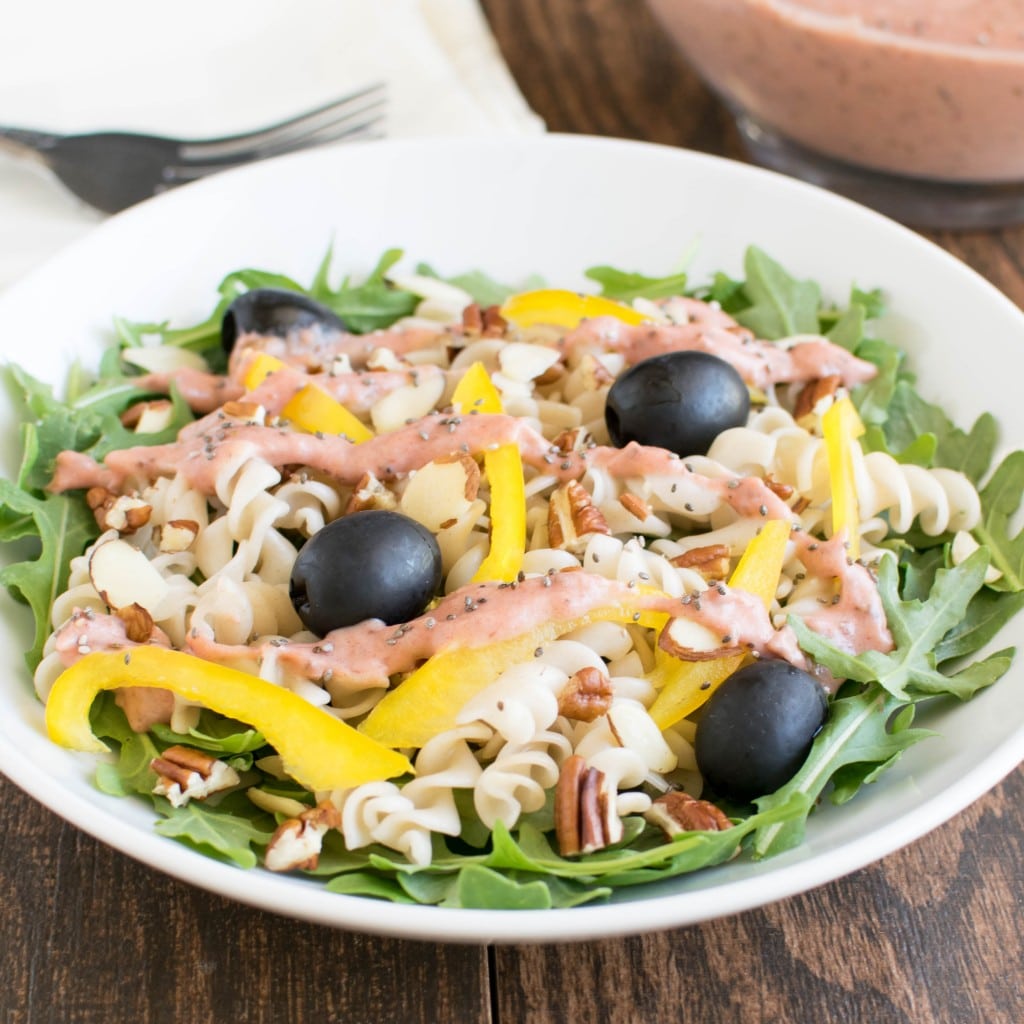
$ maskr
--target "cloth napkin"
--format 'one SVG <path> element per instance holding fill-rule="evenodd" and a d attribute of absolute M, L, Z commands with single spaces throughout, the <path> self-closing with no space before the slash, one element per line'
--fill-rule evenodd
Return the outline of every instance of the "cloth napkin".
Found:
<path fill-rule="evenodd" d="M 4 15 L 4 55 L 0 65 L 0 123 L 60 132 L 119 129 L 197 137 L 248 130 L 320 105 L 361 86 L 384 80 L 388 87 L 388 115 L 383 132 L 389 137 L 537 132 L 544 128 L 518 91 L 475 0 L 174 0 L 168 4 L 139 0 L 34 0 L 11 5 Z M 0 151 L 0 290 L 91 229 L 104 218 L 68 193 L 44 168 Z"/>

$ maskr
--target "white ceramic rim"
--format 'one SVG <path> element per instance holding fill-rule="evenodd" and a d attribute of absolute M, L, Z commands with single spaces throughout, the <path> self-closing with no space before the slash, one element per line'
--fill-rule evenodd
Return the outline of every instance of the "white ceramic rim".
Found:
<path fill-rule="evenodd" d="M 625 914 L 623 903 L 531 912 L 454 910 L 396 905 L 327 893 L 315 883 L 261 872 L 251 873 L 214 861 L 126 821 L 125 801 L 85 794 L 73 776 L 86 763 L 82 757 L 57 750 L 45 773 L 26 761 L 26 752 L 46 742 L 40 734 L 41 713 L 31 710 L 32 699 L 16 697 L 12 728 L 0 723 L 0 770 L 40 802 L 78 827 L 157 870 L 244 903 L 288 916 L 339 927 L 407 938 L 468 942 L 543 942 L 592 939 L 681 926 L 743 911 L 813 888 L 869 864 L 939 826 L 987 791 L 1024 759 L 1024 708 L 1008 700 L 994 700 L 998 687 L 958 711 L 986 706 L 971 719 L 997 727 L 1011 712 L 1014 720 L 996 744 L 977 744 L 982 756 L 936 792 L 922 786 L 916 754 L 934 740 L 914 748 L 883 793 L 866 794 L 862 799 L 899 803 L 899 814 L 859 831 L 858 801 L 828 816 L 830 832 L 840 815 L 849 815 L 838 846 L 815 851 L 810 844 L 776 859 L 736 869 L 731 865 L 685 879 L 649 897 L 635 891 Z M 957 289 L 984 313 L 991 328 L 1024 336 L 1024 316 L 1000 292 L 946 253 L 916 235 L 855 204 L 790 179 L 714 157 L 647 144 L 581 137 L 550 136 L 534 139 L 396 141 L 313 151 L 231 172 L 142 205 L 111 220 L 0 297 L 0 326 L 70 274 L 92 265 L 101 254 L 147 237 L 159 225 L 225 204 L 230 195 L 322 180 L 336 173 L 363 174 L 367 181 L 395 161 L 450 159 L 529 169 L 538 163 L 557 178 L 557 168 L 611 167 L 609 178 L 629 168 L 656 192 L 676 175 L 681 187 L 697 182 L 716 196 L 719 182 L 730 204 L 736 195 L 793 208 L 796 218 L 819 217 L 818 231 L 868 237 L 881 251 L 892 251 L 892 275 L 907 261 L 920 261 L 940 302 L 945 291 Z M 996 400 L 991 407 L 1012 412 L 1009 402 Z M 937 766 L 926 762 L 925 782 Z M 788 244 L 780 232 L 775 250 Z M 770 240 L 749 238 L 771 249 Z M 908 787 L 923 799 L 907 798 Z M 411 255 L 430 260 L 429 251 Z"/>

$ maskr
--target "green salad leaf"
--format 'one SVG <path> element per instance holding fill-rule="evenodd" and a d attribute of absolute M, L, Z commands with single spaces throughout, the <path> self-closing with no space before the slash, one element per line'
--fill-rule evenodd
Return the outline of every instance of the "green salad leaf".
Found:
<path fill-rule="evenodd" d="M 585 272 L 586 276 L 601 285 L 601 296 L 628 303 L 637 298 L 656 300 L 685 294 L 686 289 L 687 275 L 684 271 L 664 277 L 650 277 L 639 273 L 623 271 L 606 265 L 589 267 Z"/>
<path fill-rule="evenodd" d="M 66 589 L 72 559 L 81 554 L 89 542 L 99 534 L 92 512 L 82 502 L 68 495 L 47 494 L 39 498 L 0 478 L 0 542 L 35 538 L 27 557 L 0 568 L 0 583 L 31 608 L 35 623 L 34 643 L 24 656 L 33 671 L 41 659 L 44 645 L 51 631 L 50 612 L 55 598 Z"/>

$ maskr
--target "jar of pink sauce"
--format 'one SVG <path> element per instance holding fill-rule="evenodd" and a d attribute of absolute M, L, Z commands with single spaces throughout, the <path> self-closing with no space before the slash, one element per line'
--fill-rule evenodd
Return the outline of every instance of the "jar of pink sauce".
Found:
<path fill-rule="evenodd" d="M 732 110 L 744 140 L 754 159 L 855 197 L 913 224 L 950 227 L 987 226 L 1024 220 L 1024 0 L 648 0 L 691 64 Z"/>

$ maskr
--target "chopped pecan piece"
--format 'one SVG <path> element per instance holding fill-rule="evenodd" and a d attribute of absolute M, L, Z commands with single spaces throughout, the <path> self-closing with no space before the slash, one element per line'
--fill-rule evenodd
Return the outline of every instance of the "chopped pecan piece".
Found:
<path fill-rule="evenodd" d="M 398 503 L 394 494 L 371 472 L 365 472 L 353 491 L 344 511 L 345 515 L 369 509 L 377 509 L 392 510 L 396 509 Z"/>
<path fill-rule="evenodd" d="M 507 322 L 501 314 L 499 305 L 492 305 L 483 310 L 482 319 L 482 335 L 489 338 L 498 337 L 504 337 L 507 329 Z"/>
<path fill-rule="evenodd" d="M 125 634 L 128 639 L 136 643 L 146 643 L 152 636 L 154 621 L 148 610 L 136 602 L 126 606 L 115 609 L 113 613 L 125 623 Z"/>
<path fill-rule="evenodd" d="M 728 545 L 714 544 L 688 550 L 670 559 L 671 564 L 677 567 L 691 569 L 697 572 L 706 580 L 722 580 L 728 577 L 730 569 L 730 549 Z"/>
<path fill-rule="evenodd" d="M 191 799 L 203 799 L 212 793 L 238 784 L 240 779 L 232 767 L 202 751 L 179 745 L 166 748 L 163 754 L 152 760 L 150 766 L 159 777 L 154 793 L 165 796 L 176 807 L 184 806 Z"/>
<path fill-rule="evenodd" d="M 593 666 L 587 666 L 573 674 L 558 695 L 558 711 L 560 715 L 574 720 L 590 723 L 606 713 L 611 708 L 614 692 L 611 681 L 605 673 Z"/>
<path fill-rule="evenodd" d="M 173 405 L 169 399 L 158 399 L 135 403 L 125 410 L 119 417 L 122 424 L 129 429 L 134 429 L 139 433 L 155 433 L 169 426 L 173 417 Z"/>
<path fill-rule="evenodd" d="M 479 335 L 483 329 L 483 314 L 482 309 L 479 303 L 474 302 L 464 307 L 462 314 L 462 325 L 465 332 Z"/>
<path fill-rule="evenodd" d="M 594 443 L 590 434 L 585 427 L 580 426 L 571 429 L 567 429 L 558 434 L 552 441 L 552 446 L 563 454 L 578 453 L 593 447 Z"/>
<path fill-rule="evenodd" d="M 584 391 L 596 391 L 611 384 L 615 379 L 605 365 L 594 354 L 587 353 L 582 357 L 579 366 Z"/>
<path fill-rule="evenodd" d="M 769 490 L 784 501 L 788 501 L 792 496 L 794 492 L 794 488 L 790 485 L 782 482 L 776 481 L 772 478 L 771 474 L 767 474 L 764 478 L 764 481 Z"/>
<path fill-rule="evenodd" d="M 615 794 L 610 791 L 605 774 L 594 768 L 588 768 L 582 756 L 573 755 L 563 763 L 556 788 L 554 812 L 556 836 L 560 853 L 565 856 L 594 852 L 618 841 L 622 835 L 622 824 L 615 807 Z"/>
<path fill-rule="evenodd" d="M 266 409 L 258 403 L 238 401 L 229 401 L 222 406 L 222 410 L 226 416 L 239 419 L 258 425 L 264 424 L 266 419 Z"/>
<path fill-rule="evenodd" d="M 161 552 L 174 553 L 187 550 L 193 543 L 199 532 L 199 523 L 193 520 L 177 519 L 166 522 L 160 531 L 159 548 Z"/>
<path fill-rule="evenodd" d="M 575 553 L 581 553 L 592 535 L 597 534 L 609 535 L 611 531 L 604 516 L 598 508 L 592 504 L 591 496 L 578 481 L 573 480 L 552 492 L 549 504 L 548 517 L 549 543 L 551 547 Z"/>
<path fill-rule="evenodd" d="M 722 831 L 732 827 L 732 823 L 720 808 L 708 801 L 696 799 L 683 791 L 672 791 L 656 799 L 644 816 L 650 823 L 660 826 L 670 839 L 681 832 L 698 831 Z"/>
<path fill-rule="evenodd" d="M 794 410 L 794 418 L 799 424 L 804 425 L 803 421 L 807 418 L 824 411 L 818 404 L 828 399 L 833 399 L 842 382 L 842 378 L 838 375 L 833 374 L 807 383 L 801 391 L 797 399 Z"/>
<path fill-rule="evenodd" d="M 321 850 L 324 836 L 329 829 L 341 827 L 341 817 L 336 807 L 328 801 L 323 801 L 315 807 L 285 821 L 278 827 L 267 846 L 264 864 L 270 871 L 281 872 L 295 870 L 312 870 L 316 868 Z"/>
<path fill-rule="evenodd" d="M 93 513 L 98 526 L 104 531 L 112 529 L 124 534 L 131 534 L 147 524 L 152 514 L 152 507 L 141 499 L 130 495 L 117 495 L 97 485 L 86 492 L 86 501 Z"/>
<path fill-rule="evenodd" d="M 651 507 L 640 497 L 630 492 L 625 492 L 618 499 L 623 508 L 638 520 L 642 521 L 647 519 L 651 515 L 652 511 Z"/>

